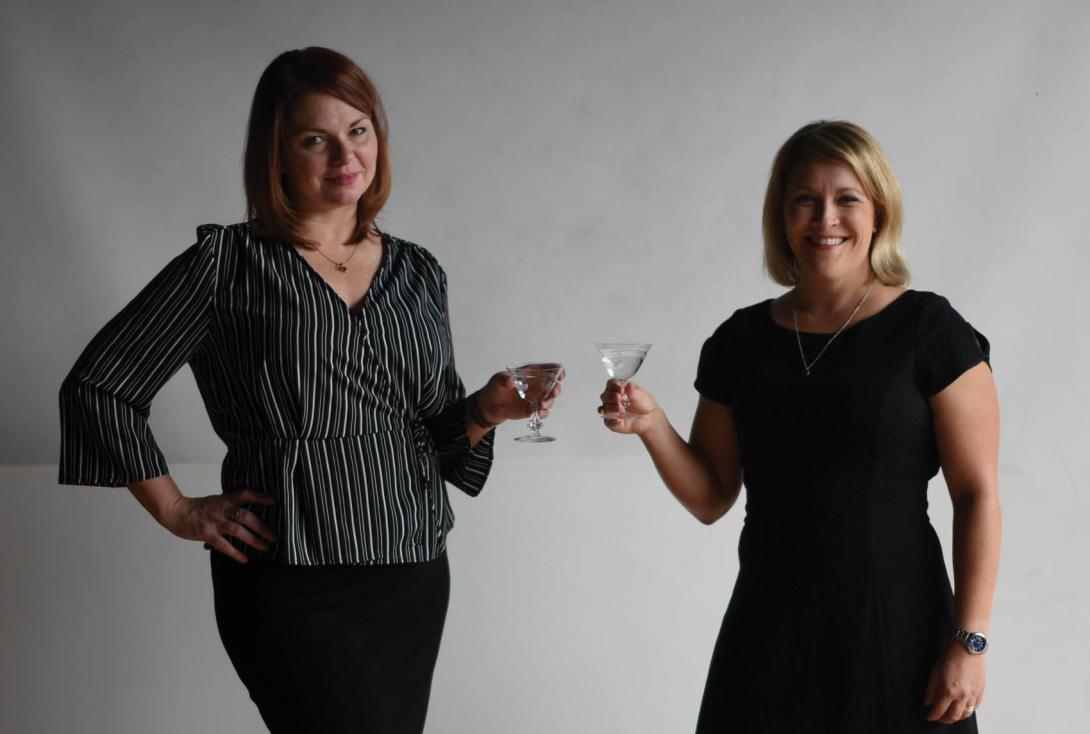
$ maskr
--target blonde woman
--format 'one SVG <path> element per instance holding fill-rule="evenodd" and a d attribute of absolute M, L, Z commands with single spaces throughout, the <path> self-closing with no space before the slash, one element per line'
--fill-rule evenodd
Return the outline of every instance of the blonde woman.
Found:
<path fill-rule="evenodd" d="M 639 435 L 671 493 L 699 520 L 711 524 L 728 512 L 746 487 L 745 522 L 739 543 L 740 569 L 710 665 L 698 726 L 698 732 L 974 732 L 985 685 L 985 648 L 1000 545 L 1000 511 L 997 492 L 998 404 L 988 361 L 988 343 L 940 295 L 906 289 L 908 270 L 900 249 L 902 210 L 899 185 L 883 152 L 868 133 L 852 123 L 822 121 L 802 127 L 780 149 L 773 166 L 764 207 L 765 262 L 772 279 L 790 289 L 779 297 L 737 310 L 703 346 L 695 385 L 700 397 L 688 442 L 679 436 L 649 392 L 628 382 L 629 418 L 615 418 L 623 395 L 617 382 L 608 382 L 600 409 L 610 430 Z M 953 504 L 955 585 L 952 591 L 939 543 L 927 513 L 927 483 L 942 468 Z"/>

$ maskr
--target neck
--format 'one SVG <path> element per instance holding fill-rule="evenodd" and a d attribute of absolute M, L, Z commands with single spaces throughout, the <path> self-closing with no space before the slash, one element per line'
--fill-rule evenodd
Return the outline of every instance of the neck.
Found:
<path fill-rule="evenodd" d="M 352 206 L 305 214 L 301 219 L 300 233 L 307 240 L 326 247 L 336 247 L 349 244 L 357 223 L 357 206 Z"/>
<path fill-rule="evenodd" d="M 870 272 L 858 277 L 845 278 L 834 281 L 812 278 L 800 278 L 792 294 L 793 305 L 799 311 L 819 316 L 838 314 L 854 309 L 867 289 L 878 282 Z"/>

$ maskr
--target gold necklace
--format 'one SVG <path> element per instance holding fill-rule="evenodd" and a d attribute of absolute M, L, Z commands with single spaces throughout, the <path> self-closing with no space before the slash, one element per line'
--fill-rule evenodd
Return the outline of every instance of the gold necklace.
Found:
<path fill-rule="evenodd" d="M 791 299 L 795 333 L 804 370 L 804 376 L 808 378 L 813 367 L 825 352 L 833 341 L 842 333 L 858 312 L 868 297 L 874 286 L 873 281 L 845 322 L 841 326 L 829 339 L 822 348 L 814 359 L 808 363 L 803 348 L 800 334 L 798 326 L 797 313 L 795 306 L 795 294 L 792 292 Z"/>
<path fill-rule="evenodd" d="M 355 242 L 353 246 L 352 250 L 348 257 L 342 261 L 336 261 L 325 254 L 320 247 L 316 248 L 318 253 L 324 258 L 333 264 L 338 272 L 344 273 L 348 269 L 347 265 L 357 251 L 359 246 L 359 242 Z"/>

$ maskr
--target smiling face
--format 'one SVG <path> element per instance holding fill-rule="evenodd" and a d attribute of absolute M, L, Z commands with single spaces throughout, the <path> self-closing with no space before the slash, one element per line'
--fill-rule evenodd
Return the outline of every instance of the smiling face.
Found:
<path fill-rule="evenodd" d="M 784 227 L 787 240 L 797 266 L 800 278 L 814 277 L 832 281 L 869 277 L 871 270 L 869 259 L 871 241 L 876 228 L 875 206 L 851 168 L 836 161 L 818 160 L 801 163 L 788 178 L 783 205 Z"/>
<path fill-rule="evenodd" d="M 303 217 L 343 208 L 354 208 L 375 177 L 378 149 L 376 134 L 370 116 L 328 93 L 310 92 L 297 99 L 287 119 L 283 161 L 288 193 L 295 208 Z"/>

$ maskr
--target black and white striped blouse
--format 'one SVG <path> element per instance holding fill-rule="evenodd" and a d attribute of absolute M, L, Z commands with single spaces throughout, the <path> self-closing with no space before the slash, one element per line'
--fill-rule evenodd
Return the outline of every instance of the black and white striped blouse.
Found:
<path fill-rule="evenodd" d="M 183 364 L 190 363 L 213 426 L 228 448 L 222 469 L 222 490 L 249 488 L 272 494 L 276 506 L 250 506 L 280 537 L 269 553 L 279 562 L 298 565 L 399 563 L 436 559 L 454 520 L 443 480 L 475 496 L 481 489 L 491 466 L 494 430 L 471 449 L 465 431 L 465 391 L 454 367 L 444 273 L 431 254 L 417 245 L 383 234 L 383 258 L 361 308 L 353 312 L 293 248 L 253 236 L 247 224 L 198 227 L 198 242 L 176 258 L 90 342 L 61 388 L 61 483 L 116 487 L 168 473 L 167 465 L 146 424 L 152 397 Z"/>

